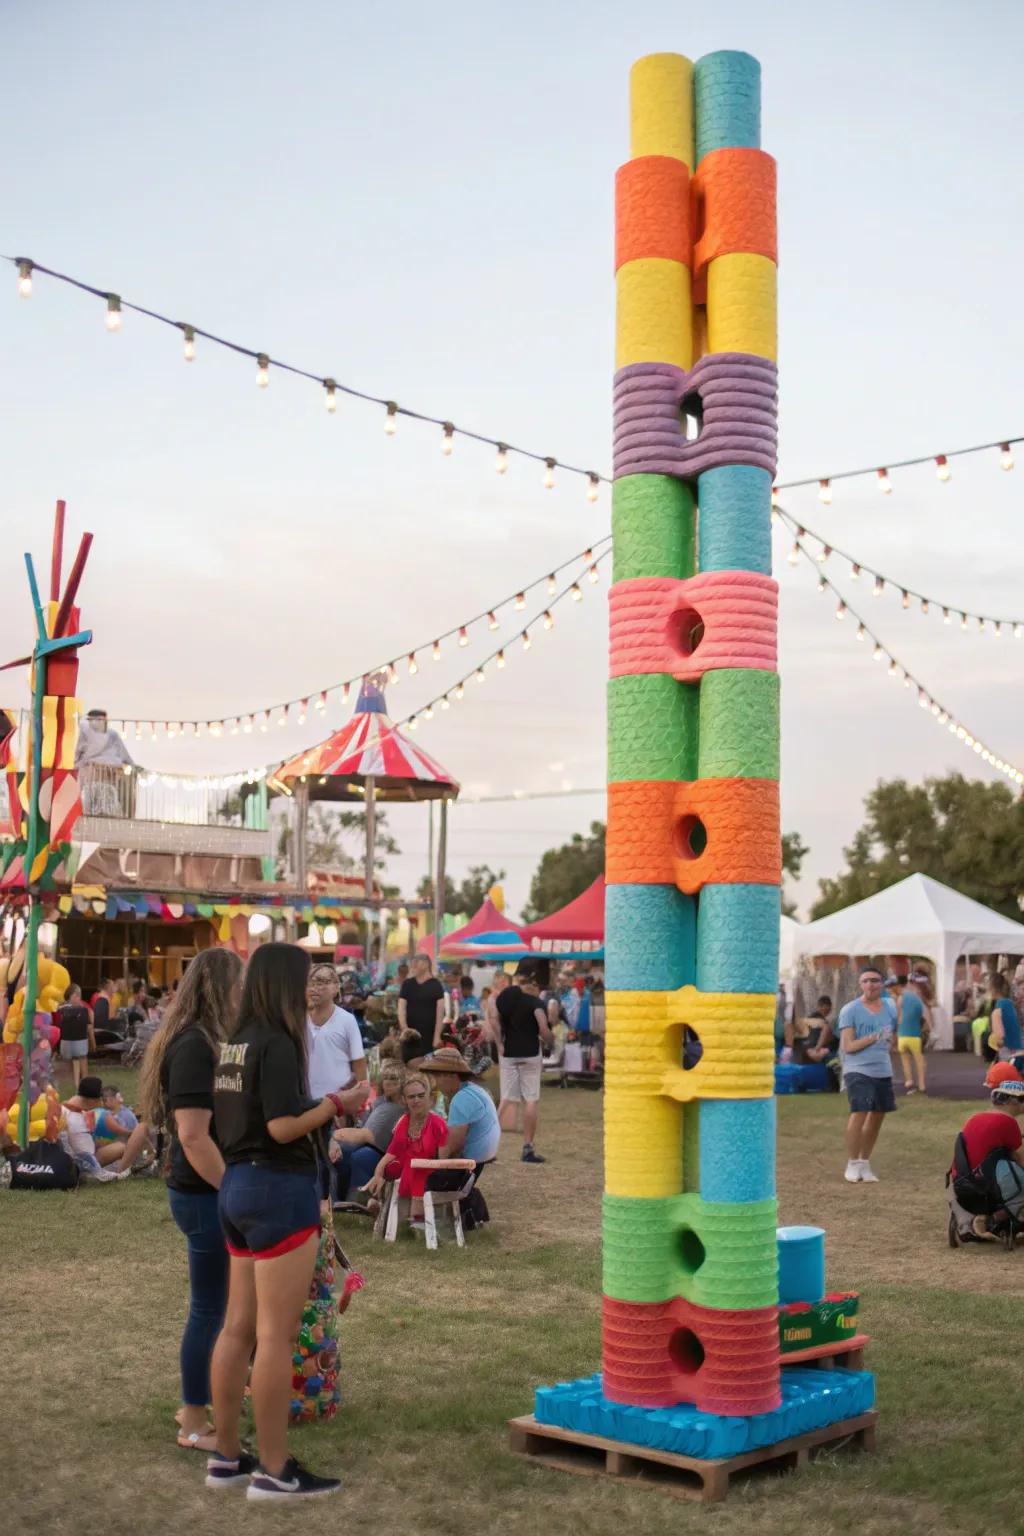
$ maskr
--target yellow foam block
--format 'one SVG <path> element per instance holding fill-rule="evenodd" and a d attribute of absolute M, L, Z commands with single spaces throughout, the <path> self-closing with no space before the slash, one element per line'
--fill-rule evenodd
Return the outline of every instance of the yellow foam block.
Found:
<path fill-rule="evenodd" d="M 722 255 L 709 264 L 707 275 L 707 349 L 709 353 L 741 352 L 777 360 L 777 271 L 775 263 L 768 257 L 746 253 Z"/>
<path fill-rule="evenodd" d="M 641 258 L 626 263 L 617 271 L 616 369 L 639 362 L 665 362 L 687 369 L 692 363 L 692 319 L 690 270 L 680 262 L 666 258 Z"/>
<path fill-rule="evenodd" d="M 679 1193 L 683 1187 L 683 1110 L 679 1104 L 657 1094 L 606 1089 L 604 1115 L 605 1193 L 612 1195 L 640 1198 L 658 1198 Z"/>
<path fill-rule="evenodd" d="M 674 992 L 609 991 L 606 995 L 605 1088 L 646 1093 L 688 1102 L 697 1099 L 769 1098 L 774 1090 L 774 1031 L 775 997 L 771 994 L 732 994 L 702 993 L 689 985 Z M 696 1032 L 704 1051 L 700 1061 L 688 1071 L 682 1067 L 683 1033 L 687 1025 Z"/>
<path fill-rule="evenodd" d="M 670 53 L 658 53 L 641 58 L 632 65 L 630 79 L 631 157 L 663 155 L 682 160 L 692 171 L 694 167 L 694 123 L 693 119 L 692 62 L 684 56 Z"/>

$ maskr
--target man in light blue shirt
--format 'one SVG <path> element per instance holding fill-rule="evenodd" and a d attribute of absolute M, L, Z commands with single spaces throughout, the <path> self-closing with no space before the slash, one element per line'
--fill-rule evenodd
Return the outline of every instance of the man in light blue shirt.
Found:
<path fill-rule="evenodd" d="M 847 1182 L 879 1182 L 870 1165 L 870 1158 L 880 1131 L 884 1115 L 896 1109 L 892 1078 L 892 1050 L 896 1029 L 896 1008 L 890 1000 L 882 996 L 883 978 L 879 969 L 869 966 L 859 974 L 860 998 L 845 1005 L 839 1014 L 838 1025 L 844 1080 L 850 1107 L 846 1136 L 848 1160 L 844 1176 Z"/>

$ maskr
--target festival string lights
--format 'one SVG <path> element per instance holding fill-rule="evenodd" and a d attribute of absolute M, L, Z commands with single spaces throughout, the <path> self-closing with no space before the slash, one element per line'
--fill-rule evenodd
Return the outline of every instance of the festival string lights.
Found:
<path fill-rule="evenodd" d="M 219 336 L 198 325 L 181 321 L 23 256 L 0 256 L 17 270 L 17 293 L 27 300 L 36 292 L 34 277 L 39 274 L 101 300 L 105 304 L 107 329 L 120 331 L 125 313 L 136 314 L 170 328 L 183 338 L 185 361 L 195 362 L 197 338 L 248 359 L 256 365 L 256 384 L 262 389 L 268 388 L 274 370 L 313 382 L 321 389 L 327 413 L 336 414 L 340 395 L 365 402 L 384 410 L 383 430 L 387 436 L 396 436 L 400 417 L 439 428 L 441 454 L 450 456 L 459 437 L 494 449 L 494 471 L 501 477 L 507 473 L 511 455 L 544 466 L 540 484 L 549 491 L 556 485 L 556 471 L 584 479 L 586 500 L 597 502 L 602 484 L 612 483 L 607 475 L 562 461 L 555 456 L 514 445 L 507 440 L 461 427 L 445 416 L 418 411 L 344 383 L 332 375 L 317 373 L 270 356 L 266 351 Z M 1024 435 L 1012 435 L 969 446 L 902 458 L 879 467 L 878 463 L 778 483 L 775 493 L 816 486 L 823 505 L 832 505 L 835 483 L 873 475 L 883 495 L 894 491 L 893 471 L 932 465 L 940 481 L 947 482 L 952 478 L 951 460 L 982 453 L 998 453 L 1001 469 L 1014 469 L 1014 448 L 1024 441 Z"/>
<path fill-rule="evenodd" d="M 1000 617 L 964 609 L 919 591 L 828 542 L 825 537 L 777 505 L 775 511 L 778 518 L 794 534 L 794 541 L 788 555 L 788 563 L 796 565 L 805 549 L 803 541 L 810 537 L 819 547 L 811 554 L 816 564 L 823 565 L 832 558 L 846 563 L 852 580 L 867 579 L 871 584 L 872 597 L 881 598 L 887 590 L 899 594 L 902 609 L 909 609 L 912 602 L 918 605 L 920 614 L 940 616 L 945 625 L 958 624 L 961 630 L 972 629 L 980 634 L 990 632 L 997 637 L 1011 633 L 1015 639 L 1024 638 L 1024 618 Z"/>
<path fill-rule="evenodd" d="M 919 706 L 929 711 L 939 726 L 945 728 L 962 744 L 1017 787 L 1024 787 L 1024 772 L 993 751 L 967 728 L 954 712 L 942 704 L 930 691 L 893 653 L 874 632 L 858 611 L 851 606 L 827 575 L 822 572 L 816 556 L 798 538 L 795 546 L 799 552 L 818 573 L 818 591 L 829 593 L 836 598 L 835 619 L 840 622 L 852 620 L 855 640 L 869 647 L 875 663 L 884 664 L 888 677 L 902 682 L 905 688 L 916 691 Z"/>

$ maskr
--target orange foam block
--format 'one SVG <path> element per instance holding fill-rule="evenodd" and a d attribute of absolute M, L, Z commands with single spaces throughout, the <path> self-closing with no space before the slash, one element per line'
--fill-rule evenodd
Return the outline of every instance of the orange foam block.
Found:
<path fill-rule="evenodd" d="M 730 570 L 706 573 L 684 580 L 665 577 L 637 578 L 616 583 L 610 591 L 610 676 L 667 673 L 682 682 L 696 682 L 706 671 L 727 668 L 777 669 L 777 631 L 778 585 L 772 578 L 756 572 Z"/>
<path fill-rule="evenodd" d="M 761 150 L 749 148 L 722 148 L 706 155 L 691 183 L 691 218 L 694 242 L 693 265 L 695 274 L 703 275 L 710 261 L 722 255 L 741 253 L 756 254 L 777 262 L 776 161 Z"/>
<path fill-rule="evenodd" d="M 779 785 L 768 779 L 710 778 L 693 782 L 631 781 L 609 784 L 606 847 L 606 878 L 609 884 L 674 884 L 687 895 L 697 894 L 705 884 L 779 884 L 781 880 Z"/>
<path fill-rule="evenodd" d="M 630 260 L 645 258 L 668 258 L 689 266 L 691 258 L 689 218 L 689 175 L 686 165 L 671 156 L 651 155 L 627 162 L 617 171 L 615 190 L 615 271 Z"/>

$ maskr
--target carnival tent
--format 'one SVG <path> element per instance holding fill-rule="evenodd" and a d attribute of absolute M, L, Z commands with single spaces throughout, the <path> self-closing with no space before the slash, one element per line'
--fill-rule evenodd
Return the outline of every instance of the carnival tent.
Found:
<path fill-rule="evenodd" d="M 552 955 L 592 955 L 603 948 L 605 924 L 605 883 L 603 875 L 599 877 L 578 897 L 560 909 L 535 923 L 526 925 L 520 930 L 531 952 Z"/>
<path fill-rule="evenodd" d="M 794 956 L 876 956 L 896 953 L 926 958 L 934 964 L 940 1014 L 934 1044 L 951 1048 L 955 961 L 964 956 L 987 954 L 1024 955 L 1024 925 L 1007 918 L 926 875 L 915 874 L 862 901 L 799 928 L 794 935 Z"/>
<path fill-rule="evenodd" d="M 444 935 L 441 940 L 441 959 L 445 957 L 454 946 L 482 936 L 512 935 L 521 942 L 519 930 L 504 915 L 488 896 L 468 922 Z M 421 952 L 436 958 L 434 937 L 430 935 L 419 947 Z"/>

